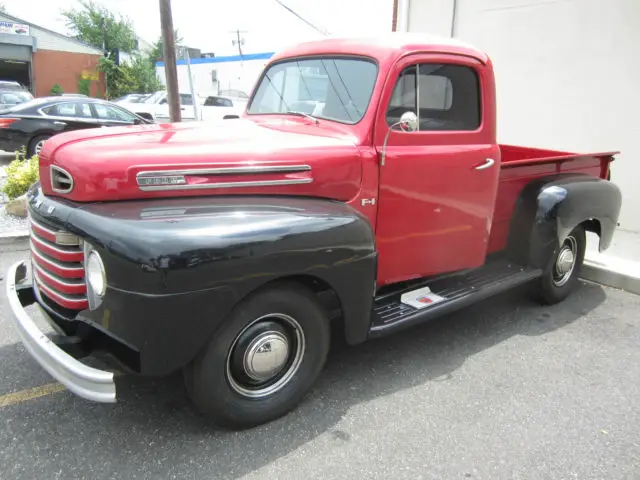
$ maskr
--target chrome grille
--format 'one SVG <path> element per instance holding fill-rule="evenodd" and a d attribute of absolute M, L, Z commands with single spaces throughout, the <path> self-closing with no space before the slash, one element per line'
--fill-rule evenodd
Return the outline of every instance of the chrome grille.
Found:
<path fill-rule="evenodd" d="M 68 193 L 72 191 L 73 187 L 73 180 L 71 175 L 65 170 L 55 165 L 51 165 L 50 168 L 51 185 L 53 190 L 58 193 Z"/>
<path fill-rule="evenodd" d="M 88 308 L 86 293 L 85 275 L 83 263 L 84 255 L 80 239 L 75 245 L 69 245 L 72 234 L 37 221 L 29 214 L 30 234 L 30 246 L 32 257 L 33 276 L 41 293 L 54 302 L 68 309 L 81 310 Z"/>

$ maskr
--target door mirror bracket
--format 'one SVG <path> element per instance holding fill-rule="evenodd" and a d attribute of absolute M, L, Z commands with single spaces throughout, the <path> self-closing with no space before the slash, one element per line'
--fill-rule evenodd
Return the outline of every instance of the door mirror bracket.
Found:
<path fill-rule="evenodd" d="M 411 111 L 407 111 L 402 114 L 399 121 L 392 124 L 389 128 L 385 137 L 382 148 L 381 157 L 381 165 L 384 166 L 385 164 L 386 148 L 387 144 L 390 134 L 396 127 L 400 127 L 401 130 L 407 132 L 412 132 L 418 130 L 418 122 L 417 115 Z"/>

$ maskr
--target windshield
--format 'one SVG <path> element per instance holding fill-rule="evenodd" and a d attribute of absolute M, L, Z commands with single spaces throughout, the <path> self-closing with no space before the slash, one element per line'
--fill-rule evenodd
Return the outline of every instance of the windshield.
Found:
<path fill-rule="evenodd" d="M 301 112 L 317 117 L 350 124 L 354 124 L 360 121 L 367 110 L 377 75 L 377 66 L 372 60 L 361 58 L 329 57 L 315 57 L 313 58 L 285 61 L 272 65 L 265 73 L 247 110 L 248 114 L 272 114 L 292 112 Z"/>
<path fill-rule="evenodd" d="M 11 105 L 20 104 L 32 100 L 33 96 L 28 92 L 27 91 L 15 91 L 4 91 L 0 92 L 0 104 L 7 104 Z"/>
<path fill-rule="evenodd" d="M 158 91 L 144 99 L 141 103 L 145 103 L 149 104 L 158 103 L 165 96 L 165 92 L 163 91 Z"/>

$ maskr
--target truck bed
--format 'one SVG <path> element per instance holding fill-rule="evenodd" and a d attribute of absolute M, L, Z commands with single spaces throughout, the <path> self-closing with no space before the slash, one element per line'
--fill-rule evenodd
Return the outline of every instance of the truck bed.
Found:
<path fill-rule="evenodd" d="M 578 153 L 500 144 L 501 160 L 500 178 L 490 239 L 488 254 L 505 249 L 509 230 L 510 221 L 518 196 L 525 185 L 533 179 L 558 173 L 582 173 L 605 179 L 610 179 L 609 164 L 618 152 Z"/>

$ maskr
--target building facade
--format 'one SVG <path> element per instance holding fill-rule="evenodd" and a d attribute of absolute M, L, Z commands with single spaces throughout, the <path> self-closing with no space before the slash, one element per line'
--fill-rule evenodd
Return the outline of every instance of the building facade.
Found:
<path fill-rule="evenodd" d="M 190 60 L 191 75 L 194 89 L 197 93 L 204 95 L 210 95 L 231 90 L 239 91 L 249 95 L 262 70 L 273 54 L 273 52 L 246 54 L 242 56 L 222 56 L 206 58 L 194 58 Z M 190 90 L 188 68 L 185 60 L 179 60 L 177 64 L 179 91 L 187 94 Z M 164 62 L 158 62 L 156 69 L 160 79 L 165 82 Z"/>
<path fill-rule="evenodd" d="M 0 80 L 15 80 L 27 87 L 36 97 L 49 95 L 53 86 L 57 83 L 65 93 L 77 93 L 79 80 L 85 78 L 91 80 L 90 91 L 92 96 L 102 96 L 104 92 L 104 75 L 98 71 L 99 60 L 103 55 L 101 51 L 72 38 L 54 32 L 9 15 L 0 12 Z"/>
<path fill-rule="evenodd" d="M 640 206 L 640 190 L 636 184 L 640 179 L 640 121 L 635 117 L 640 109 L 640 97 L 637 86 L 640 75 L 640 57 L 636 51 L 640 41 L 640 0 L 396 0 L 393 23 L 397 31 L 425 32 L 455 37 L 475 45 L 488 53 L 494 65 L 497 84 L 499 142 L 579 152 L 621 151 L 612 167 L 612 179 L 622 188 L 623 200 L 619 229 L 636 233 L 640 232 L 640 214 L 634 213 Z"/>

